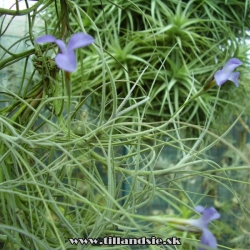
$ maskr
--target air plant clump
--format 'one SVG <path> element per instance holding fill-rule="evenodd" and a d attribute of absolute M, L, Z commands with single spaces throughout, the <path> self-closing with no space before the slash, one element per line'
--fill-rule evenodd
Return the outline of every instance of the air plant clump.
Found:
<path fill-rule="evenodd" d="M 126 1 L 106 1 L 104 5 L 100 0 L 72 1 L 64 0 L 56 1 L 36 1 L 32 8 L 27 7 L 31 1 L 16 1 L 12 8 L 2 8 L 0 77 L 7 83 L 0 90 L 0 138 L 0 219 L 0 249 L 71 249 L 80 237 L 96 239 L 116 237 L 131 239 L 139 238 L 178 237 L 179 249 L 215 249 L 220 245 L 231 248 L 240 248 L 232 242 L 223 241 L 223 237 L 236 237 L 239 243 L 241 237 L 239 230 L 225 231 L 230 225 L 232 203 L 227 208 L 220 199 L 231 200 L 226 195 L 217 196 L 216 187 L 225 187 L 237 201 L 237 215 L 244 217 L 250 209 L 238 191 L 238 183 L 246 189 L 249 177 L 241 181 L 237 171 L 248 171 L 250 163 L 236 145 L 228 141 L 226 136 L 237 121 L 228 120 L 228 133 L 221 133 L 210 126 L 215 119 L 219 127 L 224 123 L 213 115 L 219 108 L 229 104 L 240 109 L 244 104 L 226 99 L 223 95 L 229 88 L 241 98 L 240 91 L 248 86 L 248 80 L 243 71 L 248 65 L 248 60 L 237 41 L 238 34 L 248 26 L 250 10 L 244 0 L 215 3 L 211 1 L 175 1 L 149 0 L 146 5 L 144 0 Z M 239 159 L 239 163 L 231 167 L 221 165 L 210 151 L 219 141 L 230 147 Z M 15 35 L 7 40 L 12 42 L 1 43 L 17 16 L 28 18 L 28 31 L 17 39 Z M 194 212 L 193 207 L 199 203 L 215 205 L 209 207 L 195 206 L 198 218 L 191 218 L 190 214 Z M 34 54 L 33 66 L 29 70 L 30 59 Z M 9 85 L 18 82 L 15 92 Z M 26 11 L 19 7 L 22 2 L 26 4 Z M 84 248 L 91 249 L 95 246 L 85 244 Z M 235 41 L 235 45 L 226 43 L 227 40 Z M 45 34 L 35 39 L 33 34 Z M 212 227 L 212 223 L 219 227 L 217 231 Z M 10 74 L 7 70 L 14 70 L 16 74 Z M 173 246 L 148 246 L 154 248 Z M 127 249 L 134 248 L 129 245 L 123 246 Z M 230 216 L 229 220 L 224 220 L 224 216 Z M 34 27 L 38 20 L 40 27 Z M 146 248 L 138 245 L 137 249 Z M 249 249 L 246 244 L 242 249 Z M 187 129 L 193 130 L 189 135 Z"/>

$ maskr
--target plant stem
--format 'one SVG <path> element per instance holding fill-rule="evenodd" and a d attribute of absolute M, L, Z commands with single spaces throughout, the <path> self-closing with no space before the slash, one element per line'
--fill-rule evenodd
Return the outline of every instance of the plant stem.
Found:
<path fill-rule="evenodd" d="M 70 133 L 71 127 L 70 129 L 71 119 L 70 113 L 71 109 L 71 89 L 70 72 L 64 71 L 65 75 L 65 85 L 68 97 L 68 103 L 67 107 L 68 113 L 68 137 L 70 141 Z"/>

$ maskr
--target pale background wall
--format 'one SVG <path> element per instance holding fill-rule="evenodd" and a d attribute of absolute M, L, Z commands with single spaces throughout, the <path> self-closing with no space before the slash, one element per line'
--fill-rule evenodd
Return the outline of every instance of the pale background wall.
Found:
<path fill-rule="evenodd" d="M 29 30 L 28 19 L 27 15 L 21 16 L 15 16 L 15 17 L 8 15 L 4 15 L 0 17 L 0 34 L 4 33 L 0 37 L 0 43 L 3 47 L 7 49 L 12 53 L 17 54 L 30 49 L 34 46 L 28 41 L 27 42 L 22 41 L 18 43 L 12 47 L 11 46 L 20 39 L 28 35 Z M 5 68 L 0 70 L 0 86 L 8 89 L 16 93 L 18 91 L 20 84 L 20 80 L 23 74 L 23 67 L 25 62 L 25 58 Z M 15 0 L 0 0 L 0 7 L 2 8 L 16 10 Z M 0 60 L 7 59 L 10 55 L 0 48 Z M 34 26 L 38 28 L 33 28 L 32 32 L 35 33 L 39 28 L 38 24 L 42 25 L 41 20 L 37 19 Z M 25 1 L 19 1 L 19 10 L 27 9 Z M 32 67 L 31 60 L 29 60 L 27 71 L 27 79 Z M 28 1 L 29 7 L 35 4 L 35 1 Z M 5 28 L 9 25 L 8 29 L 5 32 Z M 1 92 L 5 90 L 1 88 Z"/>

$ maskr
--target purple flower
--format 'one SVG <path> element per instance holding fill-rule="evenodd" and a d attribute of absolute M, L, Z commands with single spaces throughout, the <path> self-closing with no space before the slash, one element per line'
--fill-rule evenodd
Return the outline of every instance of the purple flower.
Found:
<path fill-rule="evenodd" d="M 208 246 L 215 249 L 217 248 L 217 241 L 215 237 L 212 233 L 208 228 L 209 222 L 220 218 L 220 214 L 216 211 L 216 209 L 212 207 L 208 208 L 205 208 L 199 205 L 200 206 L 196 206 L 195 209 L 196 211 L 202 214 L 202 216 L 198 219 L 190 219 L 188 223 L 189 225 L 194 226 L 198 228 L 202 231 L 201 243 L 204 245 Z M 202 248 L 198 248 L 198 250 L 203 250 Z"/>
<path fill-rule="evenodd" d="M 76 49 L 82 47 L 84 47 L 93 43 L 95 39 L 91 36 L 80 32 L 73 35 L 71 37 L 69 41 L 67 47 L 66 45 L 62 40 L 58 39 L 51 35 L 45 35 L 40 37 L 35 40 L 35 42 L 39 44 L 52 42 L 56 43 L 59 47 L 62 53 L 58 53 L 56 57 L 55 56 L 55 61 L 58 67 L 65 71 L 70 72 L 72 72 L 76 70 L 77 63 L 76 58 L 74 51 Z"/>
<path fill-rule="evenodd" d="M 214 78 L 217 85 L 220 86 L 228 80 L 232 81 L 237 86 L 235 87 L 239 87 L 238 78 L 240 74 L 240 72 L 232 72 L 235 68 L 241 65 L 242 63 L 239 59 L 235 58 L 231 58 L 222 69 L 217 71 L 214 75 Z"/>

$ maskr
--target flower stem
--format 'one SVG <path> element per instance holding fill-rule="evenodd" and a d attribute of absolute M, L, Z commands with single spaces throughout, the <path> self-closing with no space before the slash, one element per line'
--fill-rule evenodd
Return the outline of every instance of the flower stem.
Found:
<path fill-rule="evenodd" d="M 71 108 L 71 89 L 70 72 L 64 71 L 65 75 L 65 84 L 66 90 L 68 97 L 68 103 L 67 107 L 68 113 L 68 136 L 69 140 L 70 140 L 71 120 L 70 114 Z"/>

